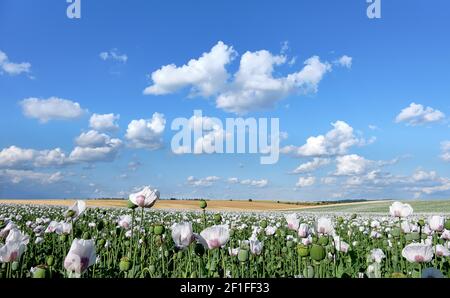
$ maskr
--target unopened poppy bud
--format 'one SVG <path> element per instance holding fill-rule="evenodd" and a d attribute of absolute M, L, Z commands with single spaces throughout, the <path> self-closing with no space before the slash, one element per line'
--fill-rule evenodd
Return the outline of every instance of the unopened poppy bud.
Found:
<path fill-rule="evenodd" d="M 238 258 L 240 262 L 246 262 L 248 260 L 249 256 L 248 250 L 241 249 L 238 254 Z"/>
<path fill-rule="evenodd" d="M 338 217 L 337 219 L 337 223 L 342 224 L 343 222 L 343 218 L 342 217 Z"/>
<path fill-rule="evenodd" d="M 46 278 L 47 272 L 47 270 L 42 266 L 37 266 L 39 267 L 35 267 L 33 272 L 33 276 L 31 277 L 36 278 Z"/>
<path fill-rule="evenodd" d="M 149 271 L 152 275 L 153 274 L 156 272 L 156 269 L 154 265 L 150 265 L 149 267 Z"/>
<path fill-rule="evenodd" d="M 169 257 L 169 253 L 166 249 L 166 251 L 164 251 L 164 255 L 166 258 Z"/>
<path fill-rule="evenodd" d="M 324 248 L 320 245 L 313 244 L 311 248 L 310 253 L 311 258 L 316 261 L 320 261 L 324 259 L 326 257 L 326 253 Z"/>
<path fill-rule="evenodd" d="M 157 225 L 154 227 L 154 231 L 155 235 L 162 235 L 164 233 L 165 229 L 163 225 Z"/>
<path fill-rule="evenodd" d="M 201 209 L 205 209 L 207 206 L 207 202 L 205 200 L 201 200 L 200 203 L 200 207 Z"/>
<path fill-rule="evenodd" d="M 356 219 L 357 215 L 358 214 L 352 214 L 351 217 L 352 221 L 354 219 Z"/>
<path fill-rule="evenodd" d="M 67 238 L 68 237 L 64 234 L 61 234 L 59 238 L 61 242 L 65 242 Z"/>
<path fill-rule="evenodd" d="M 193 278 L 197 278 L 197 274 L 195 271 L 191 273 L 190 277 Z"/>
<path fill-rule="evenodd" d="M 128 257 L 122 257 L 120 261 L 119 266 L 120 271 L 125 271 L 125 272 L 129 270 L 131 265 L 130 261 Z"/>
<path fill-rule="evenodd" d="M 50 256 L 48 256 L 46 260 L 46 264 L 49 266 L 52 266 L 54 263 L 54 258 L 51 254 Z"/>
<path fill-rule="evenodd" d="M 154 231 L 154 227 L 152 226 L 150 226 L 148 230 L 148 231 L 151 235 Z"/>

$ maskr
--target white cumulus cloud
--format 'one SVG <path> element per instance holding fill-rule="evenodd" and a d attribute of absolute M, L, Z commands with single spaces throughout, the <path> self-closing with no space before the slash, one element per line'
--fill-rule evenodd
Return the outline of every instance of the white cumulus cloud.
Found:
<path fill-rule="evenodd" d="M 329 164 L 331 160 L 326 158 L 314 158 L 314 159 L 308 162 L 302 164 L 297 167 L 292 173 L 297 174 L 311 172 L 319 168 Z"/>
<path fill-rule="evenodd" d="M 311 186 L 315 184 L 316 178 L 312 176 L 307 176 L 309 177 L 299 177 L 298 182 L 297 180 L 296 186 L 297 188 L 301 188 Z"/>
<path fill-rule="evenodd" d="M 413 102 L 409 106 L 405 108 L 399 113 L 395 119 L 396 123 L 405 122 L 409 125 L 413 126 L 440 121 L 445 118 L 445 114 L 438 110 L 434 109 L 430 107 L 425 108 L 422 104 L 417 104 Z"/>
<path fill-rule="evenodd" d="M 4 52 L 0 50 L 0 74 L 5 73 L 12 76 L 18 75 L 24 73 L 29 73 L 31 70 L 31 64 L 27 62 L 17 63 L 11 62 L 8 57 Z"/>
<path fill-rule="evenodd" d="M 20 102 L 22 109 L 23 113 L 26 117 L 38 119 L 41 123 L 45 123 L 51 120 L 67 120 L 79 118 L 83 115 L 85 111 L 81 107 L 79 103 L 68 100 L 55 97 L 51 97 L 47 99 L 31 98 L 27 98 Z"/>
<path fill-rule="evenodd" d="M 115 122 L 120 119 L 120 115 L 116 115 L 112 113 L 108 114 L 98 114 L 94 113 L 91 117 L 89 122 L 92 129 L 99 131 L 113 131 L 117 130 L 120 126 Z"/>
<path fill-rule="evenodd" d="M 100 53 L 99 56 L 103 61 L 109 60 L 120 61 L 118 62 L 126 63 L 128 59 L 128 56 L 125 54 L 120 54 L 116 48 L 113 49 L 109 51 L 105 51 Z"/>
<path fill-rule="evenodd" d="M 129 146 L 136 148 L 144 148 L 152 150 L 157 149 L 161 147 L 163 142 L 162 137 L 165 127 L 166 121 L 163 114 L 158 113 L 154 113 L 151 119 L 147 119 L 133 120 L 129 123 L 125 138 L 129 141 Z"/>

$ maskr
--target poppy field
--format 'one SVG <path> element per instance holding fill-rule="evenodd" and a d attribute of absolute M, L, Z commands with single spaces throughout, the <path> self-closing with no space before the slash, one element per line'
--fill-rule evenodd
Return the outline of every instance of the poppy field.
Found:
<path fill-rule="evenodd" d="M 0 204 L 0 278 L 195 278 L 199 277 L 218 278 L 393 278 L 450 277 L 450 218 L 443 215 L 417 215 L 409 204 L 394 201 L 383 214 L 308 212 L 208 212 L 207 201 L 199 201 L 198 211 L 164 211 L 151 208 L 159 197 L 159 192 L 145 187 L 141 192 L 130 195 L 127 208 L 86 208 L 85 201 L 78 201 L 71 207 Z"/>

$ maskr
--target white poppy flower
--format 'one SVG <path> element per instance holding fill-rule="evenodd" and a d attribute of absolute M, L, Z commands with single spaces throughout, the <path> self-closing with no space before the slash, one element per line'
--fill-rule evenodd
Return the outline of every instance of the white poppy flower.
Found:
<path fill-rule="evenodd" d="M 409 262 L 416 263 L 422 263 L 429 262 L 432 260 L 433 256 L 433 250 L 432 246 L 424 244 L 418 243 L 414 243 L 407 245 L 402 251 L 402 256 L 408 260 Z"/>
<path fill-rule="evenodd" d="M 408 204 L 399 202 L 394 202 L 390 207 L 389 209 L 391 216 L 398 217 L 406 217 L 410 216 L 413 212 L 413 208 Z"/>
<path fill-rule="evenodd" d="M 192 224 L 189 222 L 181 222 L 183 223 L 179 223 L 172 226 L 172 238 L 177 248 L 183 249 L 187 247 L 191 244 L 194 239 L 193 237 L 193 233 Z"/>
<path fill-rule="evenodd" d="M 159 199 L 160 195 L 159 191 L 156 189 L 152 189 L 148 186 L 146 186 L 139 192 L 132 194 L 130 194 L 129 199 L 132 203 L 140 207 L 145 208 L 149 208 L 153 206 L 156 202 Z"/>
<path fill-rule="evenodd" d="M 210 249 L 218 248 L 224 246 L 227 242 L 230 236 L 229 235 L 229 230 L 228 226 L 224 225 L 217 225 L 206 228 L 200 234 L 198 238 L 203 245 Z"/>
<path fill-rule="evenodd" d="M 84 273 L 91 265 L 95 264 L 96 258 L 96 253 L 95 244 L 94 240 L 74 239 L 71 246 L 69 251 L 64 261 L 64 266 L 67 271 L 77 277 Z"/>

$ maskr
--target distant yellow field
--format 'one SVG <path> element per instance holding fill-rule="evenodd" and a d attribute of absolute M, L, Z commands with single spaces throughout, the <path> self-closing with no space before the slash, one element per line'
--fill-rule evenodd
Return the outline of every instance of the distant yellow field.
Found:
<path fill-rule="evenodd" d="M 212 200 L 208 202 L 208 210 L 225 211 L 274 211 L 289 210 L 328 207 L 337 205 L 341 206 L 346 205 L 363 204 L 367 204 L 367 202 L 358 203 L 351 203 L 329 204 L 321 206 L 306 204 L 299 204 L 299 205 L 283 203 L 278 203 L 271 201 L 252 201 L 254 202 L 244 201 Z M 199 202 L 192 200 L 158 200 L 153 209 L 174 209 L 195 210 L 199 210 Z M 74 200 L 0 200 L 0 203 L 17 204 L 55 205 L 64 206 L 68 206 L 74 203 Z M 127 201 L 125 200 L 86 200 L 88 206 L 93 207 L 126 207 Z"/>

